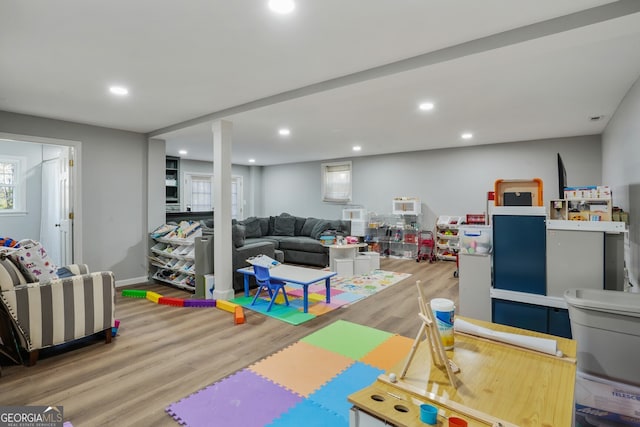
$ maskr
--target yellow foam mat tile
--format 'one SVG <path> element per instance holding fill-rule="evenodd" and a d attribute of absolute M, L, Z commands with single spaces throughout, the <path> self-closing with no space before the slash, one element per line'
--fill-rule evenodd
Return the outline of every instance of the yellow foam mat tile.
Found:
<path fill-rule="evenodd" d="M 387 371 L 395 366 L 406 357 L 410 350 L 414 340 L 400 335 L 394 335 L 385 341 L 361 358 L 360 361 L 367 364 Z"/>
<path fill-rule="evenodd" d="M 263 377 L 302 396 L 307 397 L 324 384 L 354 363 L 353 359 L 344 356 L 303 342 L 297 342 L 292 345 L 250 366 L 250 370 Z"/>

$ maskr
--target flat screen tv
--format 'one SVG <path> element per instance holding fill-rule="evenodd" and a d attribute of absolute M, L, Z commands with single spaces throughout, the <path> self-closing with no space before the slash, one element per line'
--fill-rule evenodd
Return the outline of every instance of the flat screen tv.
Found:
<path fill-rule="evenodd" d="M 564 199 L 564 190 L 567 185 L 566 169 L 559 153 L 557 153 L 558 180 L 559 195 L 558 196 L 559 199 Z"/>

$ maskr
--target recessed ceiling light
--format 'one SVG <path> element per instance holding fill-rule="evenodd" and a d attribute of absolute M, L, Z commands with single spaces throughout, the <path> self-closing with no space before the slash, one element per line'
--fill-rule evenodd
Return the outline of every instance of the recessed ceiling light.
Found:
<path fill-rule="evenodd" d="M 295 8 L 295 4 L 293 0 L 270 0 L 268 3 L 269 8 L 276 13 L 283 14 L 287 14 L 292 12 Z"/>
<path fill-rule="evenodd" d="M 251 158 L 247 160 L 249 161 L 247 162 L 251 163 L 255 163 L 256 161 L 255 159 Z"/>
<path fill-rule="evenodd" d="M 122 86 L 112 86 L 108 89 L 111 93 L 116 95 L 123 96 L 127 95 L 129 92 L 127 88 Z"/>
<path fill-rule="evenodd" d="M 189 153 L 185 150 L 180 150 L 177 152 L 181 155 L 185 155 Z"/>
<path fill-rule="evenodd" d="M 290 135 L 291 132 L 290 131 L 288 128 L 282 128 L 277 132 L 282 136 L 286 136 Z"/>
<path fill-rule="evenodd" d="M 425 102 L 420 104 L 419 105 L 419 109 L 423 111 L 428 111 L 433 110 L 434 106 L 434 104 L 430 102 Z"/>
<path fill-rule="evenodd" d="M 357 145 L 355 146 L 353 146 L 352 149 L 354 151 L 361 151 L 362 147 Z"/>
<path fill-rule="evenodd" d="M 461 134 L 461 138 L 467 140 L 473 138 L 473 134 L 468 132 Z"/>

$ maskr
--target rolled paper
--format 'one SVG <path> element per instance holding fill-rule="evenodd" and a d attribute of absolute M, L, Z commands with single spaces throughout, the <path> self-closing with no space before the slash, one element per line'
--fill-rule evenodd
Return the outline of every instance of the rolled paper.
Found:
<path fill-rule="evenodd" d="M 454 322 L 454 331 L 460 332 L 514 345 L 552 355 L 562 357 L 562 352 L 557 349 L 557 341 L 552 339 L 542 338 L 504 332 L 496 331 L 476 325 L 458 318 Z"/>

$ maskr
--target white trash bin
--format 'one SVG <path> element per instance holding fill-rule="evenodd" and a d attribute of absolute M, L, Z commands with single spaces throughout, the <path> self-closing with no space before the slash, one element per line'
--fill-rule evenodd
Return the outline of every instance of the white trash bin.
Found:
<path fill-rule="evenodd" d="M 577 340 L 577 364 L 580 371 L 628 384 L 640 385 L 640 294 L 617 291 L 586 289 L 569 289 L 564 292 L 564 297 L 568 304 L 573 339 Z"/>

